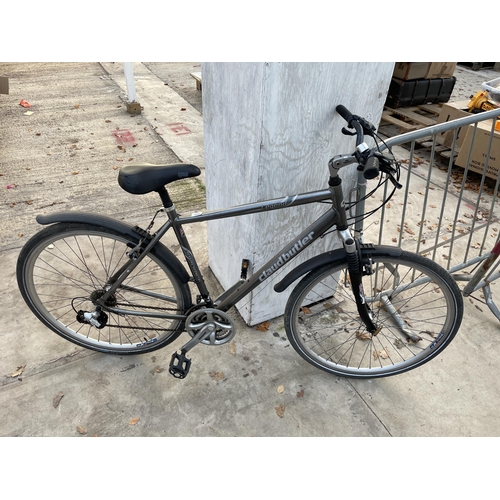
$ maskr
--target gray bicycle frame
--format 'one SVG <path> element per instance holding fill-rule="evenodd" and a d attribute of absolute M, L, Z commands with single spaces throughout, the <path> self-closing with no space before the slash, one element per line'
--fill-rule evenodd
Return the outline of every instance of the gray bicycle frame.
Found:
<path fill-rule="evenodd" d="M 206 300 L 211 297 L 183 229 L 183 225 L 278 210 L 319 202 L 329 202 L 329 209 L 305 229 L 291 242 L 281 249 L 248 279 L 241 279 L 213 301 L 213 305 L 221 310 L 228 310 L 254 289 L 266 280 L 285 264 L 292 260 L 334 225 L 347 227 L 346 214 L 343 198 L 342 187 L 338 185 L 325 190 L 315 191 L 232 207 L 193 215 L 189 217 L 179 217 L 174 204 L 164 208 L 169 219 L 153 236 L 142 252 L 118 271 L 108 282 L 107 292 L 101 297 L 100 302 L 104 304 L 109 296 L 122 285 L 126 278 L 169 229 L 173 229 L 201 297 Z M 108 310 L 120 313 L 134 314 L 149 317 L 179 319 L 183 316 L 158 312 L 143 312 L 127 311 L 108 307 Z M 340 168 L 357 161 L 354 157 L 345 155 Z M 338 232 L 343 243 L 351 237 L 349 230 Z M 175 303 L 174 297 L 161 296 L 156 297 Z"/>
<path fill-rule="evenodd" d="M 184 218 L 179 218 L 172 222 L 175 231 L 176 227 L 180 227 L 184 224 L 215 220 L 283 209 L 318 202 L 329 201 L 333 204 L 328 210 L 305 229 L 292 241 L 279 251 L 261 267 L 253 273 L 248 280 L 240 280 L 232 286 L 225 292 L 214 300 L 214 305 L 221 310 L 228 310 L 254 289 L 266 280 L 285 264 L 291 261 L 311 244 L 320 237 L 340 220 L 339 207 L 335 206 L 335 193 L 329 189 L 290 196 L 280 199 L 275 199 L 243 205 L 222 210 L 210 211 L 202 214 Z M 189 247 L 185 245 L 186 239 L 181 236 L 179 240 L 183 252 L 194 276 L 199 272 L 198 267 Z"/>

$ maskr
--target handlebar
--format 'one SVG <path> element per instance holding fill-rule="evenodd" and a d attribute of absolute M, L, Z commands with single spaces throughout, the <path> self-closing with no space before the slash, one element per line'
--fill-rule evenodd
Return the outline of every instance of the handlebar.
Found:
<path fill-rule="evenodd" d="M 353 115 L 346 107 L 342 105 L 338 105 L 336 108 L 337 113 L 350 125 L 350 123 L 353 117 Z"/>
<path fill-rule="evenodd" d="M 359 165 L 358 169 L 363 171 L 365 179 L 369 180 L 376 178 L 379 174 L 379 160 L 364 142 L 364 134 L 374 137 L 375 127 L 363 118 L 353 114 L 343 105 L 336 105 L 336 112 L 347 122 L 349 128 L 353 128 L 356 132 L 350 132 L 343 127 L 342 132 L 347 135 L 356 135 L 356 151 L 355 155 Z"/>

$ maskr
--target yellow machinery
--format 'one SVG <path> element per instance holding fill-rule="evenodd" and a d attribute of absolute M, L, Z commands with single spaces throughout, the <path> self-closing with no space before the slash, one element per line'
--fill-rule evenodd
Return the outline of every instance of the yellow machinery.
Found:
<path fill-rule="evenodd" d="M 468 111 L 471 113 L 476 113 L 482 111 L 487 111 L 500 108 L 499 106 L 489 100 L 489 95 L 487 91 L 479 91 L 473 96 L 471 96 L 471 100 L 468 104 Z"/>

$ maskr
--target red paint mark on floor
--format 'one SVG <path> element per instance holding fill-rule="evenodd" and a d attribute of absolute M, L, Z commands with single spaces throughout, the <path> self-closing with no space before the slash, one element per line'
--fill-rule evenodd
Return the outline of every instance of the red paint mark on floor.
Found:
<path fill-rule="evenodd" d="M 113 131 L 113 134 L 116 140 L 119 144 L 130 143 L 134 143 L 136 142 L 134 137 L 130 131 L 126 129 L 118 129 Z"/>
<path fill-rule="evenodd" d="M 177 135 L 181 135 L 190 134 L 191 132 L 187 126 L 182 123 L 173 123 L 166 125 Z"/>

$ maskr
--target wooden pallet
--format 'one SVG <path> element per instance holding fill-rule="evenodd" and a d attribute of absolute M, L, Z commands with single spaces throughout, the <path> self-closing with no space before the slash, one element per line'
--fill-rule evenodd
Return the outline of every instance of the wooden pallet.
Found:
<path fill-rule="evenodd" d="M 392 137 L 401 133 L 407 132 L 427 127 L 436 124 L 438 118 L 441 110 L 442 104 L 428 104 L 418 106 L 395 109 L 389 108 L 385 108 L 383 113 L 379 130 L 381 134 Z M 442 163 L 448 165 L 452 155 L 451 148 L 437 143 L 434 147 L 435 155 L 440 159 Z M 415 141 L 416 147 L 424 149 L 430 152 L 432 149 L 433 141 L 426 138 Z M 459 153 L 460 149 L 456 146 L 453 155 L 453 163 Z M 409 144 L 401 146 L 409 148 Z"/>
<path fill-rule="evenodd" d="M 462 66 L 468 67 L 475 71 L 482 69 L 492 69 L 495 71 L 500 71 L 500 62 L 460 62 L 459 65 Z"/>
<path fill-rule="evenodd" d="M 436 144 L 434 148 L 434 152 L 441 161 L 444 164 L 448 165 L 450 160 L 453 155 L 453 163 L 454 163 L 460 151 L 460 148 L 456 146 L 454 150 L 452 156 L 452 151 L 450 147 L 444 146 L 445 145 Z M 430 152 L 433 146 L 433 141 L 423 141 L 419 145 L 423 148 Z"/>
<path fill-rule="evenodd" d="M 439 115 L 442 105 L 440 104 L 428 104 L 424 105 L 400 108 L 395 109 L 386 107 L 383 112 L 380 127 L 386 127 L 386 130 L 383 129 L 379 130 L 383 133 L 384 131 L 389 132 L 390 136 L 396 135 L 403 132 L 407 132 L 427 127 L 435 124 Z M 392 125 L 399 129 L 393 133 L 390 132 L 390 127 L 385 126 Z"/>

